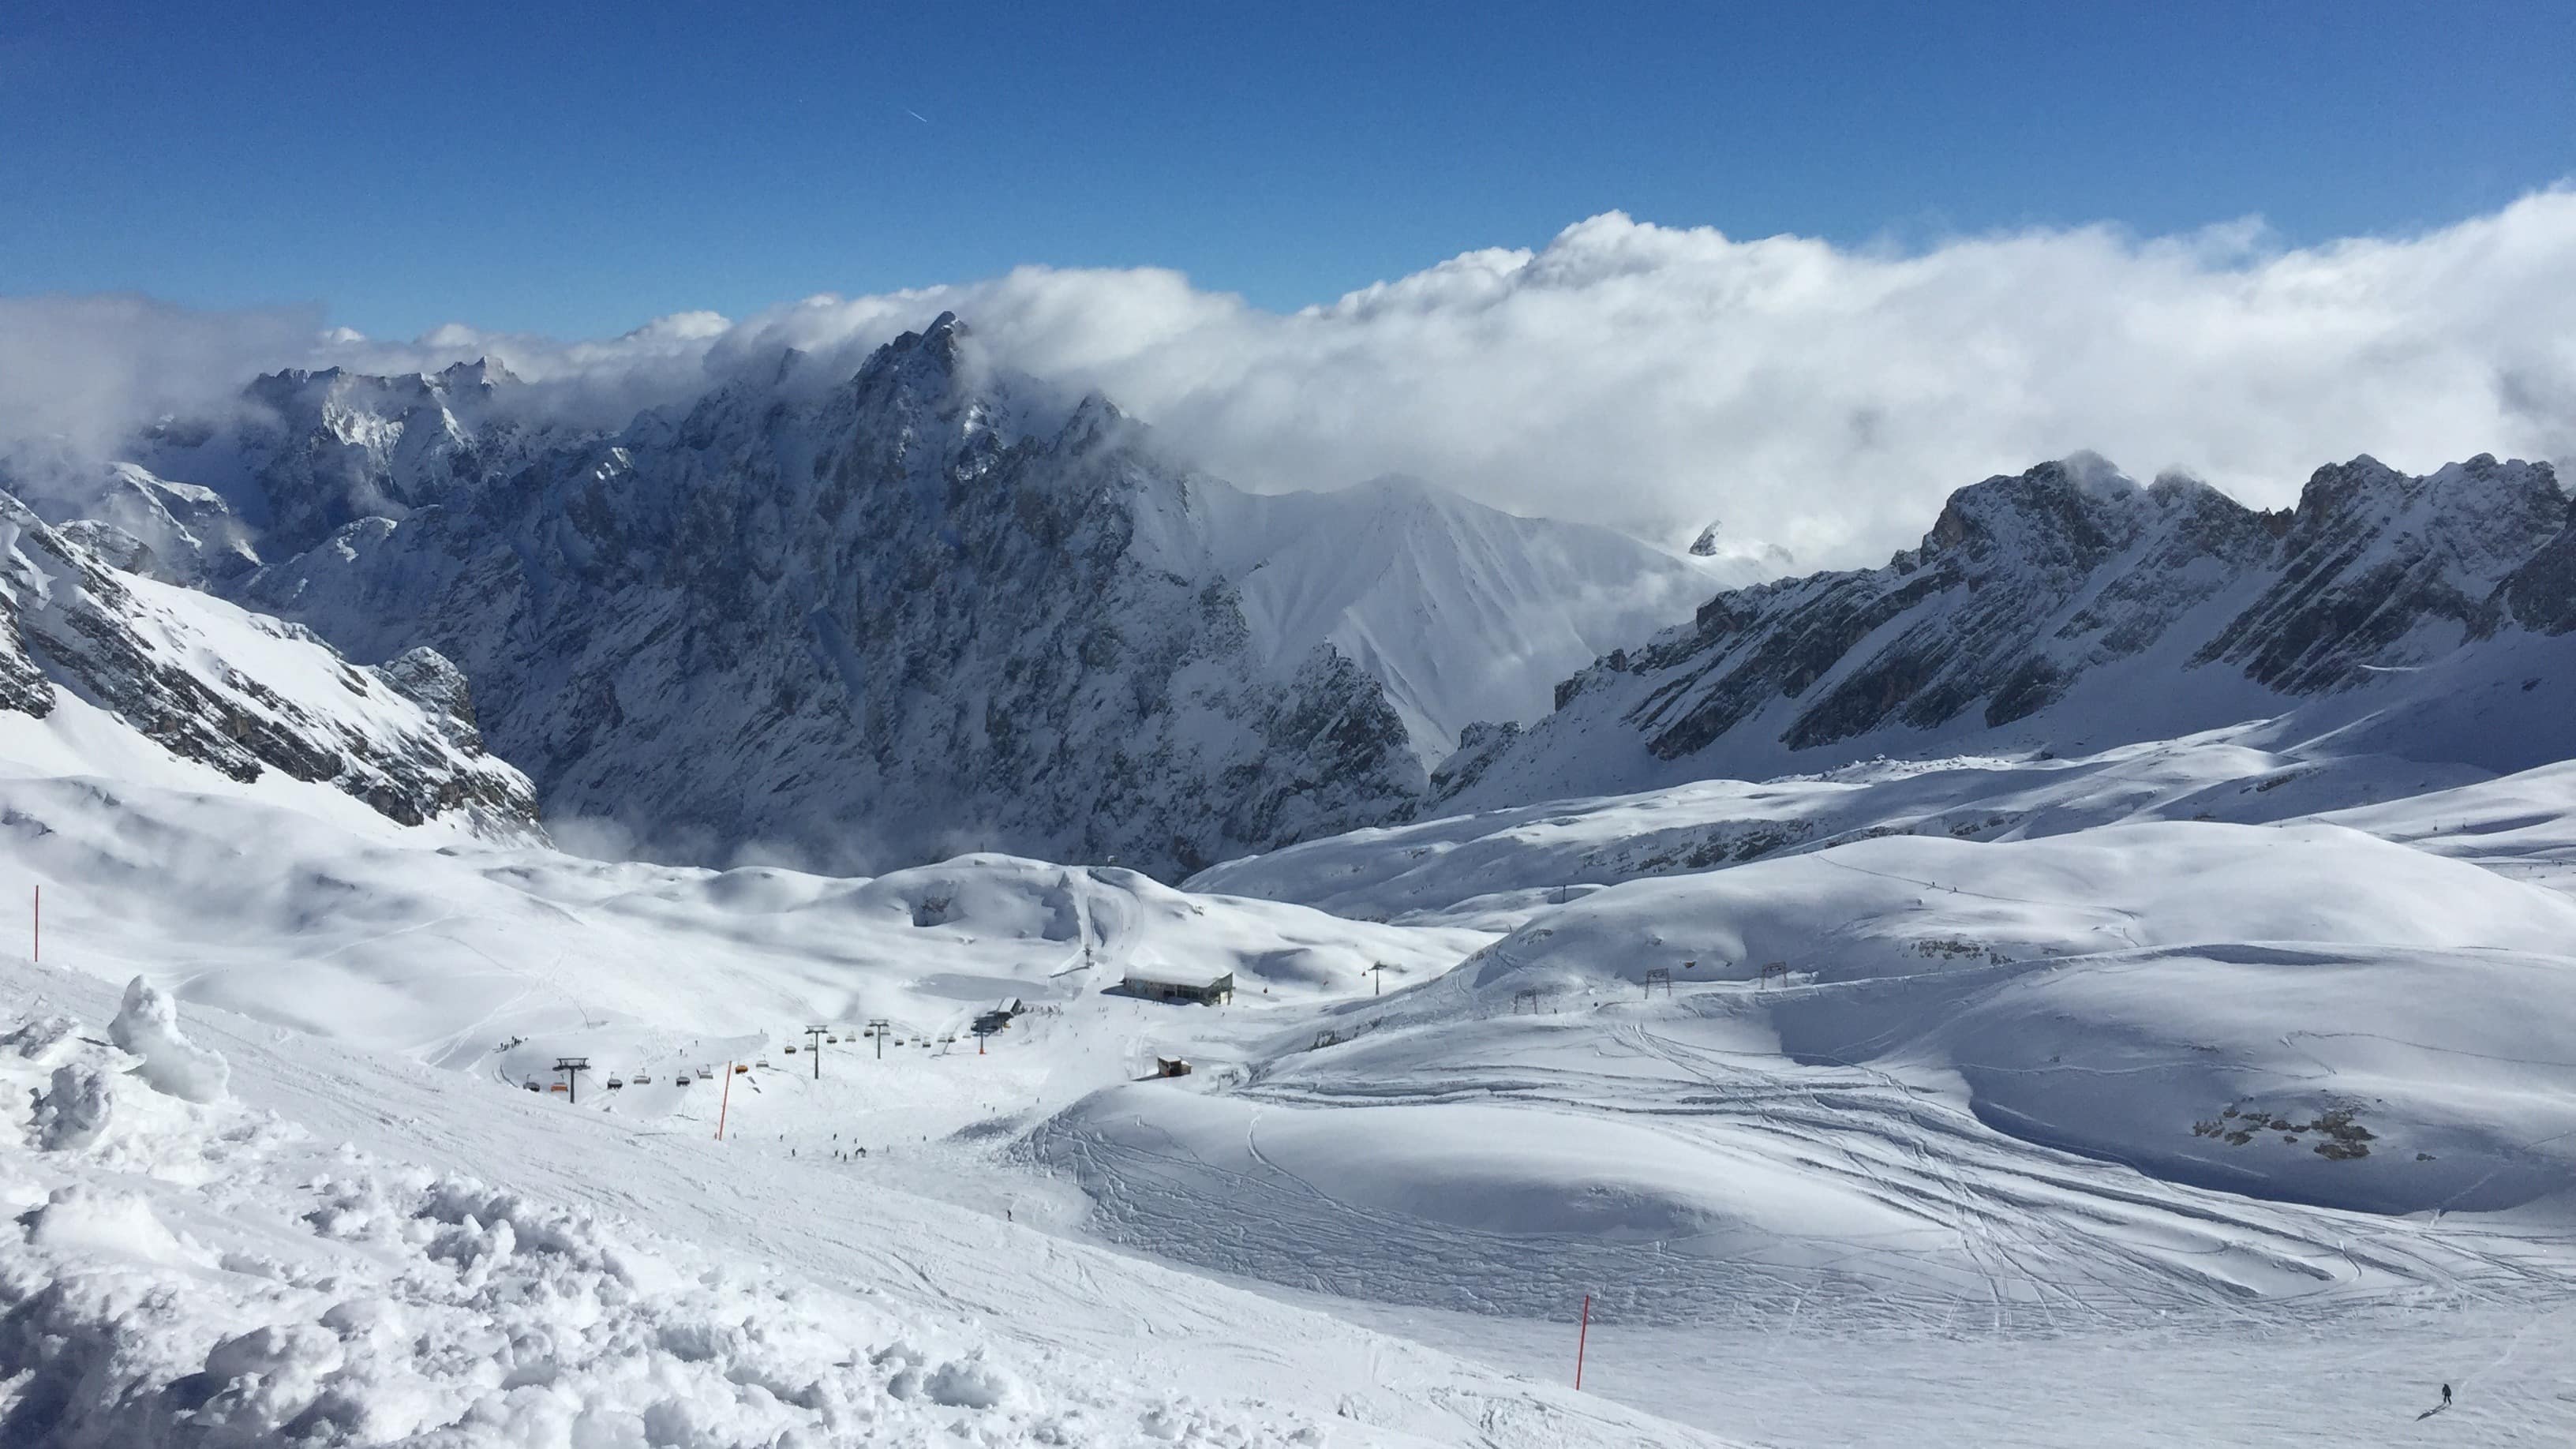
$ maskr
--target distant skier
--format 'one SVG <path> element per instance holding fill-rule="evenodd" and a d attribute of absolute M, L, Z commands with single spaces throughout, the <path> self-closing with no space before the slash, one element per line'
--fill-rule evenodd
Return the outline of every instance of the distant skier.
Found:
<path fill-rule="evenodd" d="M 2452 1404 L 2452 1388 L 2447 1382 L 2441 1386 L 2441 1399 L 2442 1407 L 2447 1408 Z"/>
<path fill-rule="evenodd" d="M 2418 1422 L 2444 1411 L 2452 1406 L 2452 1388 L 2447 1382 L 2441 1385 L 2441 1398 L 2437 1405 L 2424 1411 L 2417 1416 Z"/>

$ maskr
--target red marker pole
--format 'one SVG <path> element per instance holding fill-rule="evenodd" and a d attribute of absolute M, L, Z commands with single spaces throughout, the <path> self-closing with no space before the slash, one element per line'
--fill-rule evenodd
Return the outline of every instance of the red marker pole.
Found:
<path fill-rule="evenodd" d="M 1588 1325 L 1590 1294 L 1585 1294 L 1582 1307 L 1582 1323 L 1579 1331 L 1577 1364 L 1574 1379 L 1574 1388 L 1579 1391 L 1581 1386 L 1585 1345 L 1588 1338 Z"/>
<path fill-rule="evenodd" d="M 715 1135 L 717 1140 L 721 1141 L 723 1137 L 726 1115 L 729 1110 L 729 1094 L 733 1063 L 729 1060 L 720 1104 L 719 1122 Z"/>

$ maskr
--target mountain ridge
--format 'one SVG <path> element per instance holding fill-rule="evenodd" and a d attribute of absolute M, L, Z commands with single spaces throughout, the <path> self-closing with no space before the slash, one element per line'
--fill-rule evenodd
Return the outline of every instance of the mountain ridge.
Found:
<path fill-rule="evenodd" d="M 389 380 L 339 373 L 272 374 L 240 430 L 170 426 L 125 474 L 173 575 L 309 625 L 356 657 L 385 658 L 424 644 L 455 658 L 484 701 L 483 732 L 538 779 L 550 817 L 602 820 L 656 853 L 720 860 L 742 849 L 868 869 L 977 845 L 1102 854 L 1172 875 L 1231 853 L 1401 814 L 1466 722 L 1492 711 L 1535 717 L 1556 677 L 1630 633 L 1684 617 L 1710 584 L 1756 575 L 1743 561 L 1687 561 L 1609 531 L 1511 516 L 1426 486 L 1373 484 L 1336 494 L 1256 496 L 1169 460 L 1149 430 L 1110 402 L 996 368 L 951 313 L 834 380 L 792 349 L 605 434 L 512 414 L 508 375 L 477 367 Z"/>
<path fill-rule="evenodd" d="M 2296 509 L 2262 513 L 2181 475 L 2142 486 L 2086 454 L 1958 489 L 1918 545 L 1878 569 L 1831 571 L 1719 593 L 1689 623 L 1607 655 L 1558 685 L 1556 711 L 1532 727 L 1482 729 L 1437 770 L 1428 810 L 1622 790 L 1715 776 L 1765 778 L 1870 757 L 2170 737 L 2271 716 L 2296 717 L 2283 728 L 2395 727 L 2371 715 L 2440 709 L 2440 693 L 2425 673 L 2491 694 L 2519 657 L 2511 635 L 2552 636 L 2570 628 L 2570 503 L 2548 464 L 2475 457 L 2417 477 L 2365 456 L 2317 470 Z M 2477 762 L 2502 769 L 2558 746 L 2537 741 Z"/>

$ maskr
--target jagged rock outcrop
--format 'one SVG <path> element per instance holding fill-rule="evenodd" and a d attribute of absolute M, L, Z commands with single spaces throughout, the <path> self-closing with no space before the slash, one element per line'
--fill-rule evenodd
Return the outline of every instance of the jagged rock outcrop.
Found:
<path fill-rule="evenodd" d="M 1558 712 L 1511 737 L 1485 737 L 1437 770 L 1430 804 L 1466 806 L 1642 786 L 1697 775 L 1768 776 L 1866 756 L 2046 744 L 2058 731 L 2097 746 L 2275 715 L 2318 697 L 2406 688 L 2405 678 L 2513 628 L 2552 635 L 2576 626 L 2576 562 L 2568 501 L 2548 465 L 2479 457 L 2413 478 L 2367 457 L 2317 470 L 2294 511 L 2262 514 L 2184 476 L 2140 486 L 2088 454 L 1959 489 L 1921 542 L 1880 569 L 1819 574 L 1716 595 L 1689 625 L 1606 656 L 1559 687 Z"/>
<path fill-rule="evenodd" d="M 2194 655 L 2194 662 L 2238 664 L 2248 677 L 2290 694 L 2310 694 L 2353 685 L 2367 667 L 2415 663 L 2466 638 L 2491 632 L 2502 614 L 2497 588 L 2561 531 L 2570 507 L 2548 464 L 2500 463 L 2486 454 L 2421 477 L 2409 477 L 2366 455 L 2315 471 L 2281 533 L 2268 588 Z"/>
<path fill-rule="evenodd" d="M 498 362 L 458 363 L 434 374 L 375 376 L 336 368 L 318 371 L 290 370 L 263 376 L 249 388 L 241 418 L 222 428 L 202 422 L 173 422 L 155 430 L 138 468 L 169 489 L 168 479 L 209 477 L 237 480 L 235 510 L 271 559 L 290 557 L 363 517 L 400 517 L 459 488 L 488 484 L 565 439 L 564 432 L 495 404 L 519 380 Z M 192 487 L 184 500 L 189 507 L 222 506 L 208 488 Z M 209 573 L 220 584 L 248 570 L 227 565 Z M 151 530 L 123 525 L 157 547 Z"/>
<path fill-rule="evenodd" d="M 12 496 L 0 493 L 0 710 L 47 719 L 67 691 L 179 756 L 246 782 L 273 769 L 295 779 L 330 784 L 405 825 L 455 813 L 478 827 L 505 832 L 532 828 L 536 805 L 527 779 L 434 718 L 377 672 L 350 665 L 306 629 L 247 612 L 204 594 L 126 573 L 80 540 L 110 534 L 139 550 L 141 544 L 113 529 L 55 530 Z M 406 677 L 432 671 L 425 660 L 403 664 Z"/>
<path fill-rule="evenodd" d="M 1688 561 L 1606 529 L 1511 516 L 1411 479 L 1386 478 L 1332 493 L 1252 495 L 1177 467 L 1114 406 L 996 371 L 948 317 L 840 376 L 796 353 L 740 360 L 693 403 L 651 409 L 612 433 L 547 421 L 554 395 L 487 365 L 401 379 L 290 371 L 260 380 L 232 419 L 162 425 L 124 475 L 134 498 L 114 522 L 146 547 L 98 533 L 145 568 L 301 621 L 361 658 L 432 645 L 471 678 L 479 736 L 535 776 L 551 817 L 612 817 L 632 848 L 717 862 L 750 845 L 848 869 L 874 869 L 979 845 L 1097 855 L 1160 871 L 1402 813 L 1469 723 L 1543 713 L 1556 678 L 1614 644 L 1683 618 L 1711 584 L 1769 577 L 1778 565 L 1746 555 Z M 205 538 L 239 545 L 208 562 Z"/>
<path fill-rule="evenodd" d="M 1403 726 L 1374 679 L 1327 646 L 1284 661 L 1261 658 L 1237 593 L 1210 556 L 1201 483 L 1159 461 L 1138 427 L 1098 397 L 1063 406 L 1029 382 L 984 374 L 953 317 L 885 346 L 845 385 L 812 385 L 791 353 L 776 376 L 738 378 L 685 409 L 648 414 L 619 437 L 556 449 L 496 477 L 458 467 L 448 489 L 357 520 L 249 581 L 244 595 L 371 657 L 430 645 L 472 679 L 481 735 L 540 780 L 550 816 L 613 818 L 651 850 L 716 859 L 747 843 L 845 867 L 871 867 L 989 845 L 1180 872 L 1236 852 L 1374 822 L 1409 806 L 1424 782 Z M 271 472 L 267 493 L 280 515 L 319 519 L 350 495 L 340 474 Z"/>

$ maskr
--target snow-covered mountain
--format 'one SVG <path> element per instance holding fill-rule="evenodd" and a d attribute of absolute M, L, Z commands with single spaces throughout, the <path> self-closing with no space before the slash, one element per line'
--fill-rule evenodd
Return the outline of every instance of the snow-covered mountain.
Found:
<path fill-rule="evenodd" d="M 1057 409 L 1008 380 L 979 380 L 953 318 L 883 348 L 848 385 L 789 388 L 795 358 L 774 378 L 736 379 L 680 413 L 647 415 L 619 438 L 553 451 L 506 477 L 356 523 L 249 580 L 245 593 L 365 656 L 430 644 L 456 658 L 485 700 L 484 727 L 497 748 L 536 775 L 550 816 L 608 818 L 665 853 L 726 855 L 750 842 L 812 858 L 884 863 L 1007 844 L 1166 869 L 1373 819 L 1411 800 L 1424 776 L 1380 690 L 1348 661 L 1322 649 L 1277 666 L 1258 656 L 1236 600 L 1205 564 L 1188 477 L 1158 461 L 1135 426 L 1097 398 Z"/>
<path fill-rule="evenodd" d="M 150 557 L 145 544 L 109 525 L 91 522 L 56 531 L 11 495 L 0 494 L 0 726 L 9 757 L 23 770 L 130 778 L 189 774 L 195 768 L 246 786 L 271 775 L 328 787 L 403 825 L 445 818 L 468 829 L 516 834 L 532 830 L 536 805 L 526 777 L 484 750 L 467 684 L 453 665 L 432 650 L 415 648 L 378 667 L 354 666 L 307 630 L 126 570 Z"/>
<path fill-rule="evenodd" d="M 512 408 L 509 375 L 486 367 L 401 379 L 281 373 L 255 387 L 246 424 L 166 428 L 116 479 L 133 531 L 161 539 L 166 570 L 307 624 L 359 658 L 434 646 L 473 680 L 493 747 L 535 776 L 550 817 L 605 819 L 655 853 L 727 859 L 746 846 L 871 867 L 989 846 L 1177 870 L 1402 814 L 1471 720 L 1535 718 L 1557 679 L 1619 641 L 1684 618 L 1712 586 L 1760 576 L 1747 560 L 1685 560 L 1602 529 L 1517 518 L 1417 484 L 1384 482 L 1341 493 L 1256 497 L 1166 461 L 1148 431 L 1097 397 L 1072 400 L 983 364 L 965 328 L 945 315 L 837 381 L 794 354 L 604 437 L 554 427 Z"/>
<path fill-rule="evenodd" d="M 1555 681 L 1610 649 L 1684 619 L 1716 588 L 1748 585 L 1777 572 L 1744 557 L 1675 558 L 1606 528 L 1513 516 L 1411 479 L 1388 477 L 1337 492 L 1253 495 L 1207 480 L 1198 485 L 1208 544 L 1221 575 L 1235 588 L 1259 650 L 1271 659 L 1293 659 L 1326 642 L 1381 683 L 1427 765 L 1448 756 L 1465 726 L 1480 721 L 1528 721 L 1546 713 Z"/>
<path fill-rule="evenodd" d="M 2569 503 L 2548 465 L 2479 457 L 2413 478 L 2366 457 L 2318 470 L 2293 511 L 2258 513 L 2186 477 L 2140 486 L 2095 457 L 2081 456 L 1960 489 L 1920 544 L 1879 569 L 1824 573 L 1722 593 L 1701 606 L 1694 622 L 1609 654 L 1558 687 L 1558 710 L 1532 728 L 1475 730 L 1435 779 L 1434 806 L 1474 808 L 1720 777 L 1758 779 L 1884 755 L 2100 748 L 2276 718 L 2275 744 L 2340 730 L 2394 754 L 2511 770 L 2576 753 L 2565 631 L 2576 624 Z"/>
<path fill-rule="evenodd" d="M 1209 870 L 1178 891 L 1126 869 L 979 853 L 862 879 L 578 858 L 528 839 L 405 826 L 359 803 L 364 765 L 309 782 L 229 753 L 358 734 L 472 758 L 460 677 L 426 654 L 349 667 L 300 629 L 99 561 L 153 552 L 104 522 L 55 529 L 14 511 L 5 597 L 50 712 L 0 711 L 0 875 L 43 887 L 45 968 L 0 955 L 0 1186 L 14 1229 L 0 1231 L 0 1439 L 13 1443 L 426 1442 L 1540 1445 L 2358 1442 L 2421 1411 L 2435 1371 L 2460 1382 L 2464 1443 L 2563 1437 L 2576 1137 L 2567 941 L 2576 926 L 2576 774 L 2564 764 L 2505 777 L 2373 751 L 2390 713 L 2286 747 L 2268 723 L 2101 751 L 1865 762 L 1801 779 L 1717 781 L 1348 832 Z M 1223 568 L 1186 478 L 1166 490 L 1098 406 L 994 412 L 988 454 L 934 413 L 911 432 L 954 444 L 928 476 L 969 567 L 1057 560 L 1106 591 L 1134 587 L 1081 532 L 1129 520 L 1117 557 Z M 598 622 L 645 638 L 700 618 L 572 546 L 668 561 L 673 537 L 742 529 L 742 467 L 670 475 L 697 511 L 597 505 L 533 467 L 395 523 L 348 528 L 307 556 L 317 588 L 330 552 L 502 518 L 481 577 L 645 612 Z M 2530 613 L 2400 630 L 2440 660 L 2555 651 L 2547 545 L 2495 585 Z M 1063 547 L 1014 555 L 961 481 L 1046 478 L 1132 503 L 1107 515 L 1005 500 Z M 1237 994 L 1221 1008 L 1142 999 L 1128 972 L 1230 970 Z M 394 557 L 469 606 L 471 572 L 428 550 Z M 811 526 L 856 580 L 888 556 Z M 578 1093 L 544 1091 L 567 1056 L 593 1064 Z M 2360 689 L 2403 686 L 2384 644 Z M 679 663 L 736 680 L 713 641 Z"/>
<path fill-rule="evenodd" d="M 453 492 L 495 481 L 567 434 L 508 405 L 505 395 L 519 380 L 497 362 L 455 363 L 437 374 L 374 376 L 336 368 L 319 371 L 290 370 L 262 376 L 250 386 L 233 416 L 219 423 L 184 419 L 165 423 L 141 441 L 139 465 L 162 477 L 180 479 L 218 493 L 273 558 L 291 557 L 359 518 L 408 516 L 411 510 Z"/>

